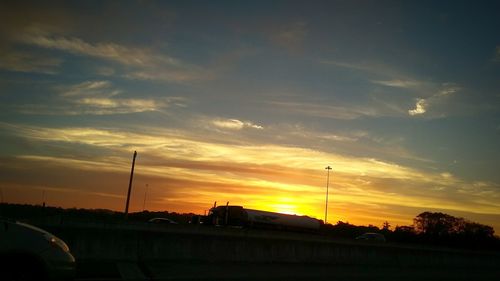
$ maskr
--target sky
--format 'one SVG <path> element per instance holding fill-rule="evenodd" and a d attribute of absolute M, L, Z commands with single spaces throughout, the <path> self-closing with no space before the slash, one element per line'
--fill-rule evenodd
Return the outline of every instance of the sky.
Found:
<path fill-rule="evenodd" d="M 442 212 L 492 226 L 500 232 L 500 8 L 499 1 L 61 1 L 0 1 L 0 198 L 2 202 L 85 208 L 124 210 L 133 152 L 137 151 L 130 211 L 163 210 L 204 214 L 214 203 L 240 205 L 247 208 L 310 216 L 324 220 L 328 166 L 332 167 L 329 176 L 328 221 L 380 226 L 387 220 L 392 226 L 411 225 L 414 217 L 425 211 Z"/>

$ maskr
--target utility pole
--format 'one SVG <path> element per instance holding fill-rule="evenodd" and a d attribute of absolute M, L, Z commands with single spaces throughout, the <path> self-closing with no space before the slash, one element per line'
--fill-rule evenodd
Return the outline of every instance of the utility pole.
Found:
<path fill-rule="evenodd" d="M 147 195 L 148 189 L 148 184 L 146 184 L 146 188 L 144 198 L 143 207 L 143 211 L 145 211 L 145 207 Z"/>
<path fill-rule="evenodd" d="M 134 171 L 135 161 L 137 154 L 136 150 L 135 152 L 134 150 L 133 159 L 129 183 L 127 198 L 126 202 L 125 213 L 125 218 L 129 217 L 128 216 L 128 212 L 129 208 L 130 197 L 132 185 Z"/>
<path fill-rule="evenodd" d="M 333 169 L 329 166 L 328 165 L 325 169 L 327 170 L 327 175 L 326 194 L 326 198 L 325 215 L 325 225 L 327 222 L 328 206 L 328 197 L 329 181 L 329 175 L 331 169 Z"/>

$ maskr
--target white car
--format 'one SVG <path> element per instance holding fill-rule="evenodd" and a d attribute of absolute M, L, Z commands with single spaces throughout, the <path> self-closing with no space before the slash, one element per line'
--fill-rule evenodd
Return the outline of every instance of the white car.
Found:
<path fill-rule="evenodd" d="M 75 274 L 75 260 L 65 242 L 48 232 L 34 226 L 8 219 L 0 218 L 0 279 L 6 281 L 63 280 L 70 280 L 74 278 Z"/>

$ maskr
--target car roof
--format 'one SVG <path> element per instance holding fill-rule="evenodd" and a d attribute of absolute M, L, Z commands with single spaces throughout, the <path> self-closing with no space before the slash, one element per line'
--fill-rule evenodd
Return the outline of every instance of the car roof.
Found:
<path fill-rule="evenodd" d="M 172 219 L 166 218 L 159 217 L 155 218 L 152 218 L 148 221 L 153 221 L 160 220 L 174 222 Z"/>
<path fill-rule="evenodd" d="M 31 230 L 39 233 L 53 235 L 47 231 L 37 227 L 30 224 L 25 223 L 17 221 L 11 218 L 0 217 L 0 221 L 4 223 L 16 224 L 17 225 Z"/>

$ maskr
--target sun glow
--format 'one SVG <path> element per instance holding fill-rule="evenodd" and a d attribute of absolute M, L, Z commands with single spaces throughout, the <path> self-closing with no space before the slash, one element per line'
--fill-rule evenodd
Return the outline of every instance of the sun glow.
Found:
<path fill-rule="evenodd" d="M 136 166 L 136 184 L 144 186 L 147 182 L 155 191 L 155 198 L 165 198 L 165 200 L 153 200 L 147 205 L 152 209 L 203 213 L 214 201 L 223 202 L 229 201 L 233 205 L 241 205 L 246 208 L 289 214 L 302 215 L 324 219 L 326 172 L 321 168 L 331 163 L 336 163 L 330 175 L 330 189 L 328 221 L 334 223 L 339 220 L 355 223 L 373 223 L 379 213 L 384 212 L 382 220 L 402 221 L 398 213 L 392 213 L 383 208 L 398 208 L 403 205 L 412 217 L 416 212 L 433 207 L 459 211 L 470 211 L 497 214 L 499 205 L 492 200 L 488 201 L 481 196 L 488 191 L 492 199 L 499 195 L 494 184 L 486 182 L 476 184 L 465 181 L 450 173 L 440 172 L 427 172 L 371 158 L 350 157 L 298 147 L 272 145 L 262 146 L 237 143 L 225 143 L 196 140 L 186 133 L 156 130 L 144 135 L 126 131 L 91 128 L 43 128 L 23 126 L 8 126 L 4 124 L 4 128 L 11 130 L 27 138 L 42 142 L 55 142 L 70 148 L 76 145 L 97 148 L 113 153 L 76 159 L 71 155 L 43 156 L 39 155 L 19 155 L 10 165 L 22 167 L 39 167 L 42 162 L 44 167 L 68 171 L 57 175 L 61 181 L 94 197 L 102 190 L 108 190 L 111 195 L 122 196 L 122 179 L 128 177 L 130 161 L 130 151 L 137 149 L 139 154 Z M 83 171 L 88 174 L 101 173 L 106 185 L 97 186 L 93 184 L 81 187 L 74 183 L 85 183 L 87 178 L 76 179 Z M 122 203 L 117 200 L 115 206 L 101 206 L 105 208 L 121 209 Z M 120 176 L 114 180 L 103 174 Z M 456 200 L 468 194 L 467 200 Z M 58 205 L 65 206 L 63 201 Z"/>
<path fill-rule="evenodd" d="M 276 212 L 284 214 L 297 215 L 303 215 L 298 213 L 297 214 L 297 209 L 295 205 L 280 204 L 277 204 L 269 206 L 276 211 Z"/>

